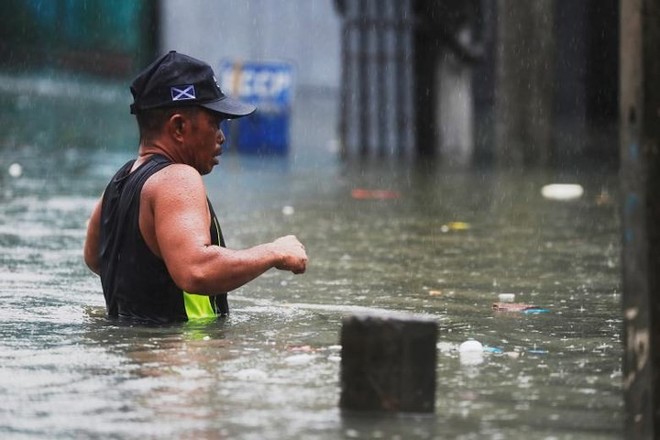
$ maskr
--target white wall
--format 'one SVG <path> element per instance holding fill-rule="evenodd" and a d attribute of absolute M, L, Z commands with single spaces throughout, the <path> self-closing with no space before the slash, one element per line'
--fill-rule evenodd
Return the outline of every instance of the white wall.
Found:
<path fill-rule="evenodd" d="M 305 88 L 337 90 L 339 86 L 340 68 L 340 20 L 334 9 L 333 0 L 161 0 L 161 15 L 162 33 L 160 37 L 162 51 L 175 50 L 206 61 L 216 69 L 222 59 L 257 60 L 279 59 L 295 62 L 297 74 L 296 88 Z"/>

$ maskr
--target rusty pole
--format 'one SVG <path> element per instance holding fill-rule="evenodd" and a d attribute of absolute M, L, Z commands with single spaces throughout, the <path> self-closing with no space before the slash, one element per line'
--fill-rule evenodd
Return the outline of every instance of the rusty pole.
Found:
<path fill-rule="evenodd" d="M 620 147 L 622 194 L 622 233 L 623 310 L 624 330 L 623 383 L 626 409 L 626 439 L 658 438 L 660 434 L 660 315 L 660 53 L 660 0 L 623 0 L 620 4 Z"/>

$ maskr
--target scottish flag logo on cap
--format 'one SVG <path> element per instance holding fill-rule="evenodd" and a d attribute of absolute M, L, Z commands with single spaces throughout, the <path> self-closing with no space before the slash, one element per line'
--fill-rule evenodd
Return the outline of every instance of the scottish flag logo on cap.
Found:
<path fill-rule="evenodd" d="M 176 86 L 171 87 L 171 93 L 172 101 L 177 101 L 192 100 L 196 99 L 195 89 L 194 85 L 186 85 L 182 86 Z"/>

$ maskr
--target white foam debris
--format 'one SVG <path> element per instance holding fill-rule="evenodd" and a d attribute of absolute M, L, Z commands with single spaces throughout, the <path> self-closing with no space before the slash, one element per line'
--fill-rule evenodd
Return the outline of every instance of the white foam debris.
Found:
<path fill-rule="evenodd" d="M 473 340 L 468 340 L 460 344 L 459 348 L 459 352 L 462 353 L 479 352 L 483 352 L 483 346 L 479 341 Z"/>
<path fill-rule="evenodd" d="M 479 341 L 473 340 L 468 340 L 460 344 L 459 349 L 459 357 L 461 365 L 477 365 L 483 363 L 483 345 Z"/>
<path fill-rule="evenodd" d="M 565 201 L 578 199 L 583 195 L 584 191 L 583 187 L 578 184 L 557 184 L 549 184 L 542 187 L 541 192 L 542 196 L 548 199 Z"/>
<path fill-rule="evenodd" d="M 8 167 L 8 172 L 11 177 L 17 178 L 21 176 L 23 172 L 23 170 L 22 166 L 18 163 L 13 163 Z"/>
<path fill-rule="evenodd" d="M 515 294 L 513 293 L 500 293 L 499 295 L 498 293 L 498 298 L 499 302 L 502 302 L 511 303 L 515 301 Z"/>

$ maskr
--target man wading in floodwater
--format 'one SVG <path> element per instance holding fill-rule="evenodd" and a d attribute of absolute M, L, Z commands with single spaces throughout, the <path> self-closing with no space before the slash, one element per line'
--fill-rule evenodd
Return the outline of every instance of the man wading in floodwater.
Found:
<path fill-rule="evenodd" d="M 218 162 L 225 139 L 219 124 L 225 119 L 247 116 L 255 111 L 255 107 L 232 99 L 224 95 L 217 84 L 211 66 L 201 61 L 172 51 L 157 60 L 136 77 L 131 87 L 134 100 L 130 112 L 136 115 L 140 134 L 138 157 L 124 165 L 113 177 L 91 214 L 84 249 L 84 260 L 91 270 L 100 276 L 109 316 L 162 323 L 222 315 L 228 312 L 226 293 L 252 280 L 271 268 L 301 273 L 306 270 L 307 256 L 304 247 L 295 236 L 287 236 L 246 250 L 230 250 L 225 247 L 218 221 L 207 197 L 202 175 L 208 174 Z"/>

